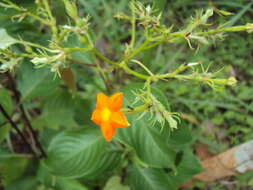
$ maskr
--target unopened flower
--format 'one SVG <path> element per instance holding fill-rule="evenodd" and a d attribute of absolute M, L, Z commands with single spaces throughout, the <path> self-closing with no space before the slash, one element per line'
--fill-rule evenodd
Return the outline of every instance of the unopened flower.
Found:
<path fill-rule="evenodd" d="M 123 94 L 121 93 L 117 93 L 109 97 L 103 94 L 104 93 L 99 93 L 98 95 L 97 93 L 96 109 L 93 111 L 91 119 L 92 121 L 101 127 L 101 131 L 106 141 L 110 141 L 114 135 L 115 133 L 115 129 L 118 128 L 123 128 L 129 126 L 129 124 L 126 118 L 122 112 L 120 112 L 122 105 Z"/>

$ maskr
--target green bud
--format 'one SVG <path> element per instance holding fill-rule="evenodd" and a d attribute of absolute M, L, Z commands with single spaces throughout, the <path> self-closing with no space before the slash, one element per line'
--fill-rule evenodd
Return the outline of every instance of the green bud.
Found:
<path fill-rule="evenodd" d="M 205 13 L 200 19 L 200 24 L 206 24 L 209 17 L 211 17 L 213 14 L 213 9 L 207 9 Z"/>
<path fill-rule="evenodd" d="M 36 57 L 32 59 L 31 62 L 36 65 L 40 64 L 44 64 L 49 62 L 49 59 L 45 57 L 39 58 L 41 57 Z"/>
<path fill-rule="evenodd" d="M 224 16 L 227 16 L 234 15 L 234 13 L 222 10 L 216 9 L 216 13 L 217 11 L 219 15 L 220 14 Z"/>
<path fill-rule="evenodd" d="M 78 19 L 78 13 L 77 8 L 75 4 L 75 1 L 71 2 L 70 0 L 63 0 L 63 1 L 65 5 L 66 10 L 68 14 L 71 18 L 75 20 Z"/>
<path fill-rule="evenodd" d="M 253 24 L 251 23 L 247 23 L 246 25 L 246 29 L 248 33 L 249 33 L 253 32 Z"/>
<path fill-rule="evenodd" d="M 0 73 L 3 73 L 4 72 L 13 70 L 16 65 L 23 59 L 21 58 L 11 58 L 11 59 L 7 61 L 8 60 L 0 60 L 2 63 L 0 66 Z"/>
<path fill-rule="evenodd" d="M 189 38 L 192 39 L 196 40 L 201 43 L 205 45 L 208 45 L 209 43 L 209 41 L 207 40 L 208 39 L 202 36 L 194 35 L 189 35 Z"/>
<path fill-rule="evenodd" d="M 234 77 L 230 77 L 228 80 L 227 84 L 232 86 L 236 85 L 237 81 Z"/>
<path fill-rule="evenodd" d="M 29 46 L 25 45 L 25 48 L 26 52 L 33 53 L 33 49 Z"/>

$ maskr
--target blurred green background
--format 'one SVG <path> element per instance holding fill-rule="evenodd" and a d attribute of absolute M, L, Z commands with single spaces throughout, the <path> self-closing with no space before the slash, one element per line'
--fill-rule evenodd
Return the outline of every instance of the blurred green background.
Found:
<path fill-rule="evenodd" d="M 253 138 L 253 54 L 253 39 L 252 34 L 243 33 L 230 33 L 222 40 L 206 45 L 202 45 L 199 49 L 191 50 L 186 43 L 174 44 L 163 44 L 158 47 L 147 51 L 135 58 L 139 59 L 155 73 L 162 73 L 174 70 L 179 64 L 193 62 L 202 62 L 206 69 L 211 64 L 210 71 L 214 72 L 221 70 L 218 74 L 219 77 L 235 76 L 239 83 L 234 87 L 230 87 L 216 91 L 207 86 L 187 82 L 171 81 L 157 84 L 159 88 L 165 91 L 172 110 L 184 114 L 194 133 L 194 144 L 203 143 L 208 145 L 209 151 L 215 154 L 225 151 L 229 148 L 247 141 Z M 24 61 L 16 70 L 18 80 L 17 85 L 22 95 L 22 101 L 27 109 L 31 110 L 30 115 L 34 118 L 32 122 L 36 129 L 40 129 L 50 124 L 50 128 L 43 131 L 41 138 L 46 147 L 52 137 L 61 127 L 66 129 L 70 126 L 79 126 L 85 124 L 91 124 L 88 118 L 93 106 L 86 99 L 93 96 L 99 90 L 106 91 L 103 81 L 95 75 L 95 71 L 89 67 L 75 65 L 74 69 L 77 79 L 79 94 L 73 97 L 63 85 L 61 81 L 46 69 L 35 70 L 32 66 Z M 96 45 L 104 54 L 113 60 L 117 60 L 122 54 L 124 50 L 124 44 L 128 42 L 130 36 L 127 31 L 130 25 L 113 17 L 118 13 L 128 9 L 128 0 L 91 0 L 79 0 L 78 5 L 81 15 L 91 15 L 90 26 L 93 38 L 97 41 Z M 181 29 L 196 9 L 206 9 L 208 5 L 208 0 L 154 0 L 154 5 L 156 9 L 163 12 L 162 22 L 168 26 L 174 25 L 174 29 Z M 252 23 L 253 19 L 253 13 L 252 0 L 215 0 L 214 4 L 217 8 L 234 13 L 230 16 L 221 16 L 216 14 L 209 22 L 217 25 L 224 23 L 229 26 Z M 18 24 L 9 20 L 16 11 L 0 9 L 0 27 L 6 28 L 11 36 L 20 37 L 29 41 L 46 44 L 49 36 L 46 30 L 35 25 L 31 20 L 27 19 Z M 231 189 L 248 189 L 253 186 L 252 172 L 206 185 L 201 183 L 194 184 L 196 189 L 212 189 L 216 190 Z M 68 22 L 65 16 L 64 8 L 60 1 L 55 0 L 53 12 L 57 17 L 60 25 Z M 132 80 L 131 76 L 121 79 L 122 72 L 118 72 L 116 76 L 109 79 L 116 90 L 121 84 L 125 85 Z M 94 64 L 94 57 L 76 52 L 75 59 L 88 64 Z M 7 91 L 1 88 L 0 102 L 5 102 L 10 109 L 14 109 Z M 10 126 L 6 125 L 0 128 L 0 142 L 5 139 Z M 33 1 L 25 0 L 21 2 L 16 0 L 17 4 L 33 7 Z M 5 76 L 1 73 L 0 77 L 1 85 L 6 86 Z M 26 161 L 16 164 L 22 169 Z M 138 34 L 137 45 L 142 39 L 141 34 Z M 79 44 L 74 38 L 70 43 Z M 12 168 L 7 168 L 8 172 L 13 173 Z M 145 3 L 152 3 L 151 0 L 143 1 Z M 13 178 L 18 179 L 18 175 Z"/>

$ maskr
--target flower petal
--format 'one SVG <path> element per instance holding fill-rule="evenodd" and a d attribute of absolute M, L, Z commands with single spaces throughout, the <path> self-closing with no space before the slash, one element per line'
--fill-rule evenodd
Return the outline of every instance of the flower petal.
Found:
<path fill-rule="evenodd" d="M 119 111 L 122 106 L 123 98 L 123 93 L 117 93 L 113 95 L 109 98 L 109 108 L 114 111 Z"/>
<path fill-rule="evenodd" d="M 111 114 L 111 118 L 110 118 L 112 126 L 116 128 L 122 128 L 126 127 L 130 125 L 127 120 L 123 113 L 121 112 L 114 112 Z"/>
<path fill-rule="evenodd" d="M 110 125 L 110 123 L 106 122 L 107 123 L 102 123 L 101 126 L 101 130 L 104 137 L 106 141 L 110 141 L 114 135 L 115 133 L 115 128 Z"/>
<path fill-rule="evenodd" d="M 91 119 L 92 121 L 98 125 L 100 125 L 102 120 L 101 115 L 101 111 L 99 109 L 95 109 L 92 114 Z"/>
<path fill-rule="evenodd" d="M 99 109 L 106 107 L 108 107 L 109 103 L 109 97 L 108 97 L 102 93 L 98 93 L 97 96 L 96 104 L 96 108 Z"/>

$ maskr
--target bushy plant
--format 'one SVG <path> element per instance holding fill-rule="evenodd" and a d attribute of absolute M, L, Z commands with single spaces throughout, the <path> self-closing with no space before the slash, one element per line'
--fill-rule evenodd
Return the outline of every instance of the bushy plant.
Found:
<path fill-rule="evenodd" d="M 222 40 L 232 32 L 253 32 L 253 23 L 229 27 L 226 23 L 213 23 L 208 20 L 215 14 L 228 16 L 232 13 L 217 9 L 211 2 L 207 10 L 197 10 L 193 16 L 187 19 L 182 27 L 168 25 L 163 19 L 164 13 L 160 12 L 156 5 L 148 4 L 133 0 L 125 3 L 130 5 L 128 10 L 123 10 L 115 15 L 120 28 L 114 29 L 115 34 L 110 37 L 110 27 L 105 38 L 97 35 L 96 25 L 93 24 L 93 18 L 85 13 L 85 2 L 83 8 L 74 0 L 65 0 L 57 1 L 41 0 L 22 2 L 7 0 L 0 1 L 2 24 L 0 31 L 0 69 L 1 73 L 0 106 L 1 111 L 0 120 L 1 124 L 0 133 L 0 172 L 2 185 L 8 189 L 78 189 L 132 189 L 141 190 L 176 189 L 183 183 L 202 170 L 192 148 L 193 141 L 192 130 L 181 116 L 181 110 L 174 110 L 166 92 L 175 80 L 187 84 L 190 91 L 200 84 L 207 86 L 209 91 L 222 91 L 228 86 L 234 86 L 237 81 L 233 76 L 219 77 L 220 70 L 211 70 L 208 63 L 188 60 L 169 66 L 153 61 L 155 55 L 149 51 L 158 48 L 162 51 L 162 45 L 173 46 L 184 43 L 196 54 L 206 45 Z M 124 33 L 123 38 L 117 38 L 117 33 Z M 188 120 L 192 119 L 184 115 Z"/>

